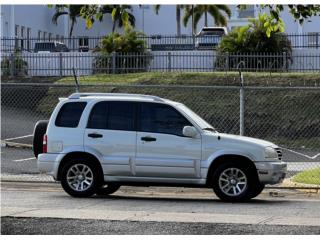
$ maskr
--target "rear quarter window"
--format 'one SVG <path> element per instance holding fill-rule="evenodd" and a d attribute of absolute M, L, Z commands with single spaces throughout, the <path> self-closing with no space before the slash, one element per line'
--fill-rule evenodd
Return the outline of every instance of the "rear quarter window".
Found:
<path fill-rule="evenodd" d="M 86 102 L 68 102 L 70 103 L 66 103 L 61 107 L 59 112 L 56 118 L 55 125 L 59 127 L 62 127 L 75 128 L 78 126 L 82 113 L 86 105 Z"/>

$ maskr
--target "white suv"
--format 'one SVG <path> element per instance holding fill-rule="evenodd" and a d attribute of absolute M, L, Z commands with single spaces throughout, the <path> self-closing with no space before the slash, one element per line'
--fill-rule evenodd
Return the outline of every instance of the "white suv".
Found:
<path fill-rule="evenodd" d="M 40 172 L 47 172 L 60 182 L 65 191 L 74 197 L 86 197 L 96 194 L 111 194 L 118 190 L 121 185 L 144 186 L 179 186 L 212 188 L 219 198 L 226 201 L 241 201 L 253 198 L 260 194 L 266 184 L 275 184 L 284 180 L 287 164 L 281 161 L 282 156 L 281 151 L 277 146 L 269 142 L 257 139 L 220 133 L 215 130 L 212 126 L 183 104 L 154 96 L 133 94 L 76 93 L 59 101 L 48 123 L 40 123 L 35 126 L 35 139 L 44 136 L 40 151 L 38 142 L 34 143 L 37 150 L 38 165 Z"/>

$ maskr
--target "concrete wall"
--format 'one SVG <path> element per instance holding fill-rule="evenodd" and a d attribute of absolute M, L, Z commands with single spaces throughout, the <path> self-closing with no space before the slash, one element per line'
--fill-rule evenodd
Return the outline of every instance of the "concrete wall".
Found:
<path fill-rule="evenodd" d="M 89 75 L 93 74 L 93 61 L 96 55 L 89 52 L 86 53 L 71 52 L 67 53 L 24 53 L 20 56 L 28 63 L 28 76 L 73 76 L 73 71 L 71 70 L 75 67 L 80 75 Z M 209 72 L 215 70 L 216 53 L 212 51 L 158 51 L 152 53 L 153 57 L 150 66 L 151 71 L 172 71 L 181 72 L 185 71 L 202 72 Z M 294 49 L 293 54 L 294 60 L 288 69 L 301 70 L 320 71 L 320 49 L 306 50 L 308 49 Z M 9 58 L 10 54 L 2 54 L 2 59 L 6 57 Z"/>

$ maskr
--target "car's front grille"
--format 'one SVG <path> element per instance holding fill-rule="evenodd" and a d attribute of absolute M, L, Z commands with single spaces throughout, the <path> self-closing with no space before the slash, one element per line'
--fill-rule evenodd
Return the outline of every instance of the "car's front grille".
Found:
<path fill-rule="evenodd" d="M 275 148 L 276 151 L 278 155 L 278 159 L 281 160 L 282 160 L 282 150 L 279 148 Z"/>

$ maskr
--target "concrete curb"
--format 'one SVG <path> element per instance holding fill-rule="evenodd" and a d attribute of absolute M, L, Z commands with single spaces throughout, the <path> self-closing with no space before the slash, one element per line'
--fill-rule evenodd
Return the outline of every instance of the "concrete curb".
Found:
<path fill-rule="evenodd" d="M 307 193 L 315 193 L 320 194 L 320 185 L 310 184 L 298 183 L 293 181 L 293 177 L 289 178 L 286 178 L 281 185 L 283 187 L 291 188 L 295 188 L 296 190 L 301 191 Z"/>
<path fill-rule="evenodd" d="M 0 178 L 2 182 L 42 182 L 56 182 L 52 177 L 44 174 L 15 174 L 5 173 L 1 173 Z"/>
<path fill-rule="evenodd" d="M 30 144 L 17 143 L 13 142 L 2 141 L 1 143 L 1 147 L 6 147 L 17 148 L 21 148 L 32 149 L 32 145 Z"/>

